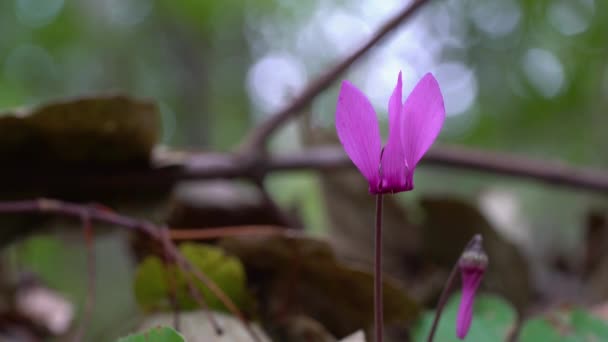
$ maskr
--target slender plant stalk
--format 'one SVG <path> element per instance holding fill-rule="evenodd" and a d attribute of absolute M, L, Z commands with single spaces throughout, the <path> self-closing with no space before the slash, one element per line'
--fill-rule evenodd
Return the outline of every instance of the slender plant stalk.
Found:
<path fill-rule="evenodd" d="M 449 294 L 454 285 L 455 280 L 456 280 L 460 265 L 460 262 L 466 252 L 472 250 L 481 249 L 481 252 L 485 254 L 481 248 L 481 244 L 482 238 L 480 234 L 476 234 L 467 244 L 461 255 L 457 260 L 450 274 L 439 299 L 433 323 L 428 336 L 427 342 L 432 342 L 441 316 L 447 300 Z"/>
<path fill-rule="evenodd" d="M 376 342 L 383 342 L 383 305 L 382 282 L 382 211 L 383 199 L 382 194 L 378 194 L 376 198 L 376 214 L 375 237 L 375 256 L 374 277 L 375 281 L 374 286 L 374 297 L 375 329 Z"/>
<path fill-rule="evenodd" d="M 432 342 L 441 316 L 444 308 L 447 301 L 448 296 L 454 284 L 454 282 L 458 273 L 459 265 L 458 260 L 452 269 L 445 286 L 440 296 L 432 326 L 430 330 L 427 342 Z"/>

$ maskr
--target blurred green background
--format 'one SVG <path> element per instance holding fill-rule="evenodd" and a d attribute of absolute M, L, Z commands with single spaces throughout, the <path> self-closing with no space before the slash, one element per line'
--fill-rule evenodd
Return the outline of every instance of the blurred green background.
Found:
<path fill-rule="evenodd" d="M 350 51 L 407 2 L 394 0 L 377 1 L 309 1 L 303 2 L 268 0 L 240 1 L 66 0 L 11 0 L 0 3 L 0 108 L 36 103 L 53 98 L 98 92 L 120 91 L 154 99 L 162 105 L 164 123 L 163 142 L 174 146 L 228 148 L 233 147 L 254 123 L 284 104 L 309 81 Z M 590 0 L 518 1 L 514 0 L 466 1 L 433 1 L 352 69 L 348 77 L 366 92 L 380 112 L 384 111 L 398 71 L 403 70 L 406 91 L 427 71 L 434 72 L 444 92 L 449 119 L 441 137 L 443 141 L 521 152 L 536 156 L 561 158 L 573 162 L 603 166 L 608 158 L 603 129 L 606 123 L 605 100 L 608 89 L 606 2 Z M 335 88 L 315 102 L 314 112 L 327 126 L 332 122 Z"/>
<path fill-rule="evenodd" d="M 162 112 L 162 143 L 177 148 L 227 150 L 234 148 L 253 126 L 284 105 L 310 81 L 347 54 L 408 2 L 397 0 L 328 1 L 244 0 L 213 1 L 209 0 L 0 0 L 0 109 L 40 103 L 52 99 L 87 94 L 121 92 L 158 101 Z M 388 99 L 400 69 L 404 73 L 404 94 L 428 71 L 434 72 L 444 93 L 448 118 L 438 142 L 506 152 L 600 168 L 608 166 L 608 2 L 601 0 L 435 0 L 424 6 L 420 12 L 354 66 L 345 77 L 360 87 L 368 96 L 385 122 Z M 584 222 L 588 209 L 606 205 L 605 199 L 591 194 L 505 178 L 424 167 L 416 174 L 417 190 L 409 199 L 428 193 L 456 193 L 478 203 L 491 220 L 514 240 L 543 256 L 566 254 L 576 261 Z M 310 230 L 323 233 L 325 221 L 318 183 L 313 173 L 273 174 L 269 180 L 272 192 L 282 204 L 299 205 Z M 311 108 L 314 126 L 332 131 L 337 84 L 317 98 Z M 295 126 L 289 126 L 272 141 L 276 152 L 302 149 Z"/>

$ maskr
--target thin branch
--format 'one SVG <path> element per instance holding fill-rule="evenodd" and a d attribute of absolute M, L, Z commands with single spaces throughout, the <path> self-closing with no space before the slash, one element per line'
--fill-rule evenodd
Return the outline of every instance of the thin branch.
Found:
<path fill-rule="evenodd" d="M 422 160 L 422 165 L 434 166 L 476 171 L 493 174 L 529 179 L 551 184 L 585 189 L 602 193 L 608 193 L 608 173 L 595 169 L 576 167 L 559 162 L 545 161 L 536 160 L 504 153 L 490 152 L 465 148 L 441 146 L 430 150 Z M 328 170 L 351 167 L 352 163 L 341 148 L 323 148 L 308 151 L 299 155 L 290 155 L 269 159 L 268 168 L 274 171 L 299 170 L 305 169 Z"/>
<path fill-rule="evenodd" d="M 421 161 L 423 165 L 443 167 L 477 171 L 487 173 L 533 180 L 551 184 L 584 189 L 601 193 L 608 193 L 608 173 L 595 169 L 571 166 L 560 162 L 537 160 L 505 153 L 490 152 L 460 147 L 439 146 L 430 150 Z M 341 147 L 321 147 L 307 150 L 303 152 L 278 155 L 259 159 L 255 172 L 264 174 L 277 171 L 312 170 L 332 170 L 352 168 L 353 164 Z M 223 178 L 244 177 L 249 176 L 249 168 L 234 157 L 219 157 L 207 159 L 207 163 L 199 163 L 204 157 L 194 157 L 195 162 L 189 165 L 179 177 L 183 179 L 198 179 L 219 177 Z"/>
<path fill-rule="evenodd" d="M 608 173 L 595 169 L 571 166 L 560 162 L 538 160 L 505 153 L 491 152 L 468 148 L 448 146 L 438 146 L 431 149 L 422 160 L 423 165 L 443 167 L 478 171 L 488 173 L 534 180 L 556 185 L 585 189 L 602 193 L 608 193 Z M 309 149 L 299 153 L 287 153 L 266 157 L 260 156 L 255 162 L 255 168 L 233 155 L 211 154 L 196 154 L 189 157 L 185 162 L 180 170 L 175 170 L 174 179 L 178 180 L 188 180 L 218 178 L 250 178 L 278 171 L 290 171 L 311 170 L 320 171 L 352 168 L 353 164 L 341 147 L 334 146 Z M 133 186 L 140 178 L 130 176 L 128 185 Z M 161 176 L 156 179 L 167 180 Z"/>
<path fill-rule="evenodd" d="M 314 81 L 297 97 L 289 104 L 260 125 L 248 138 L 243 146 L 248 154 L 263 150 L 268 139 L 278 128 L 307 106 L 317 95 L 330 86 L 354 63 L 380 41 L 387 37 L 388 34 L 405 22 L 428 0 L 415 0 L 382 25 L 370 39 L 365 42 L 357 49 L 338 64 Z"/>
<path fill-rule="evenodd" d="M 40 199 L 36 200 L 6 201 L 0 201 L 0 213 L 49 213 L 79 218 L 86 217 L 92 221 L 97 221 L 107 223 L 141 232 L 160 243 L 165 249 L 169 256 L 175 260 L 183 269 L 188 270 L 212 292 L 232 314 L 242 322 L 254 341 L 259 341 L 260 339 L 251 328 L 249 324 L 241 312 L 231 299 L 221 290 L 215 282 L 207 277 L 179 252 L 170 239 L 163 238 L 162 230 L 149 222 L 120 215 L 103 207 L 97 206 L 89 206 L 52 199 Z"/>
<path fill-rule="evenodd" d="M 177 241 L 186 240 L 211 240 L 229 237 L 246 236 L 255 236 L 259 235 L 264 236 L 285 234 L 287 230 L 283 227 L 262 225 L 250 225 L 246 226 L 232 226 L 213 228 L 191 228 L 187 229 L 181 228 L 171 228 L 168 233 L 169 233 L 171 240 Z"/>
<path fill-rule="evenodd" d="M 104 170 L 78 168 L 74 167 L 53 169 L 53 165 L 45 165 L 45 173 L 38 172 L 39 167 L 26 167 L 6 165 L 0 172 L 0 187 L 5 191 L 27 191 L 36 193 L 43 189 L 47 193 L 63 193 L 67 188 L 80 194 L 94 193 L 98 196 L 122 194 L 163 192 L 169 191 L 176 182 L 184 180 L 219 179 L 242 178 L 255 180 L 272 172 L 309 170 L 322 171 L 353 168 L 353 164 L 340 147 L 336 146 L 309 149 L 298 153 L 291 152 L 270 156 L 259 155 L 252 159 L 242 158 L 233 154 L 169 152 L 155 156 L 153 162 L 156 166 L 135 170 L 123 170 L 119 172 Z M 600 193 L 608 193 L 608 173 L 597 169 L 571 166 L 560 162 L 538 160 L 505 153 L 492 152 L 462 147 L 438 146 L 430 150 L 421 161 L 424 165 L 475 171 L 539 181 L 550 184 L 588 190 Z M 126 220 L 122 226 L 137 225 L 137 221 Z M 111 214 L 106 215 L 113 218 Z"/>

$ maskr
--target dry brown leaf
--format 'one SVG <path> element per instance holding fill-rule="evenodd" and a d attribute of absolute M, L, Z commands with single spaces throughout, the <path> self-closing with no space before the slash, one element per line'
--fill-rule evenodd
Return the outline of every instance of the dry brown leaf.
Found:
<path fill-rule="evenodd" d="M 330 245 L 324 241 L 303 236 L 291 236 L 285 234 L 265 237 L 248 237 L 223 239 L 220 243 L 227 251 L 239 257 L 248 269 L 248 279 L 260 288 L 262 294 L 257 297 L 266 300 L 262 304 L 272 316 L 279 315 L 299 315 L 310 316 L 325 326 L 331 334 L 339 338 L 371 325 L 373 321 L 373 278 L 371 273 L 341 263 L 336 260 Z M 385 277 L 384 286 L 384 306 L 385 322 L 405 324 L 417 315 L 418 307 L 408 296 L 406 292 L 391 277 Z"/>

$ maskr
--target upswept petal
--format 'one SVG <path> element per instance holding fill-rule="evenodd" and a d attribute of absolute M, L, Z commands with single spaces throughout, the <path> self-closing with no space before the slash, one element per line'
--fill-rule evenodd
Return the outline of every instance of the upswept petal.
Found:
<path fill-rule="evenodd" d="M 394 135 L 394 138 L 398 138 L 400 134 L 400 130 L 398 128 L 400 123 L 399 119 L 403 105 L 402 104 L 403 100 L 402 95 L 402 72 L 400 71 L 398 75 L 397 83 L 389 100 L 388 108 L 389 120 L 389 141 Z"/>
<path fill-rule="evenodd" d="M 389 100 L 388 108 L 389 120 L 389 136 L 381 158 L 382 168 L 382 190 L 389 189 L 394 192 L 410 190 L 406 188 L 406 173 L 407 169 L 400 137 L 401 133 L 400 125 L 401 123 L 400 118 L 402 111 L 402 75 L 399 71 L 397 83 Z"/>
<path fill-rule="evenodd" d="M 370 192 L 375 193 L 379 192 L 379 174 L 381 147 L 381 139 L 378 121 L 376 114 L 370 102 L 363 93 L 348 81 L 343 81 L 338 98 L 336 113 L 336 127 L 338 136 L 347 154 L 359 170 L 369 182 L 370 186 Z"/>
<path fill-rule="evenodd" d="M 434 142 L 442 127 L 445 119 L 445 110 L 443 98 L 437 81 L 431 73 L 427 73 L 418 83 L 407 99 L 403 106 L 401 120 L 401 138 L 405 159 L 411 174 L 422 157 Z"/>

